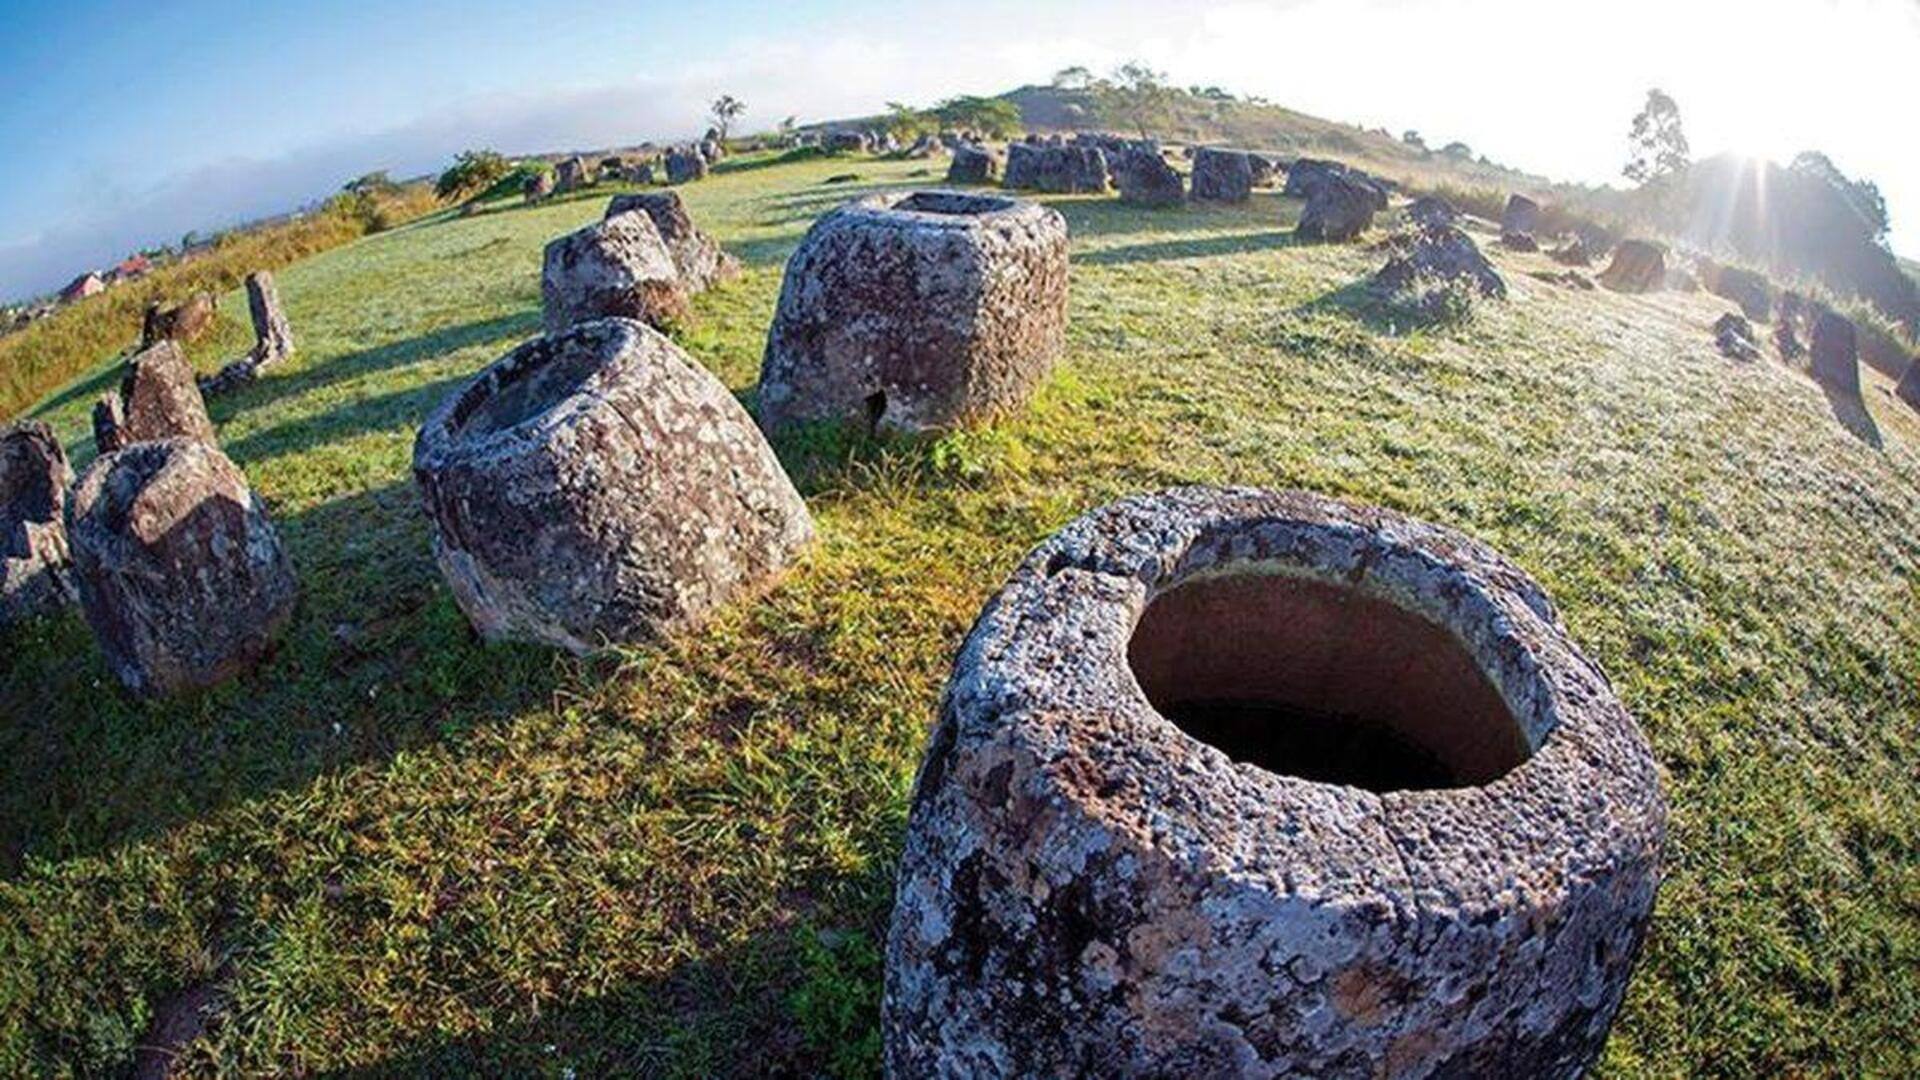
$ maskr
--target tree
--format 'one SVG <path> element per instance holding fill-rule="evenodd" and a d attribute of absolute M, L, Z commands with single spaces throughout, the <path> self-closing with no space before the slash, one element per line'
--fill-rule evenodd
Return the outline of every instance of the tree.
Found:
<path fill-rule="evenodd" d="M 710 110 L 720 141 L 724 142 L 727 138 L 731 123 L 746 111 L 747 105 L 730 94 L 723 94 L 712 103 Z"/>
<path fill-rule="evenodd" d="M 435 185 L 435 195 L 442 200 L 458 199 L 489 188 L 512 169 L 512 163 L 498 152 L 489 149 L 465 150 L 457 156 L 453 164 L 440 174 Z"/>
<path fill-rule="evenodd" d="M 1142 139 L 1150 138 L 1152 129 L 1166 126 L 1170 120 L 1172 103 L 1177 92 L 1165 84 L 1165 76 L 1140 61 L 1132 61 L 1118 67 L 1109 78 L 1098 81 L 1093 88 L 1102 116 L 1108 123 L 1128 125 L 1136 129 Z"/>
<path fill-rule="evenodd" d="M 1075 65 L 1060 70 L 1053 76 L 1052 84 L 1055 88 L 1067 90 L 1087 90 L 1095 81 L 1090 70 L 1083 66 Z"/>
<path fill-rule="evenodd" d="M 931 111 L 944 127 L 972 130 L 990 138 L 1005 138 L 1018 133 L 1021 127 L 1021 115 L 1017 105 L 1004 99 L 973 96 L 962 96 L 944 100 Z"/>
<path fill-rule="evenodd" d="M 1452 141 L 1441 148 L 1440 154 L 1446 157 L 1460 159 L 1469 159 L 1474 155 L 1469 145 L 1459 141 Z"/>
<path fill-rule="evenodd" d="M 898 102 L 888 102 L 886 106 L 888 113 L 886 124 L 886 131 L 899 141 L 906 142 L 916 138 L 934 126 L 935 121 L 925 113 Z"/>
<path fill-rule="evenodd" d="M 1823 182 L 1831 188 L 1859 218 L 1862 231 L 1868 240 L 1883 244 L 1890 228 L 1889 212 L 1883 195 L 1873 182 L 1863 179 L 1857 181 L 1847 177 L 1823 152 L 1807 151 L 1796 156 L 1788 168 L 1795 173 Z"/>
<path fill-rule="evenodd" d="M 1633 119 L 1629 133 L 1629 158 L 1622 171 L 1625 177 L 1643 186 L 1684 171 L 1691 163 L 1690 148 L 1684 132 L 1677 103 L 1661 89 L 1649 89 L 1645 106 Z"/>

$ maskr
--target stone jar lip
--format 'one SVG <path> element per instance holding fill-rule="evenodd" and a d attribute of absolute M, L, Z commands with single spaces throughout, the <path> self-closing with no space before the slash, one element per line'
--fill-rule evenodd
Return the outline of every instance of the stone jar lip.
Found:
<path fill-rule="evenodd" d="M 836 215 L 851 223 L 916 229 L 971 230 L 1017 220 L 1043 210 L 1039 204 L 1005 195 L 947 188 L 924 188 L 873 194 L 852 201 L 837 209 Z M 936 206 L 945 206 L 951 209 L 932 209 Z"/>
<path fill-rule="evenodd" d="M 1384 510 L 1349 505 L 1309 493 L 1195 487 L 1132 497 L 1085 514 L 1034 550 L 986 608 L 957 658 L 940 741 L 995 741 L 1029 763 L 1049 799 L 1175 861 L 1218 861 L 1214 871 L 1264 891 L 1329 893 L 1401 908 L 1411 872 L 1426 900 L 1440 907 L 1504 911 L 1514 890 L 1556 894 L 1663 844 L 1665 808 L 1650 750 L 1601 671 L 1573 645 L 1541 588 L 1498 554 L 1462 534 Z M 1201 575 L 1247 571 L 1297 574 L 1362 590 L 1451 629 L 1504 700 L 1532 750 L 1524 760 L 1484 785 L 1379 792 L 1285 775 L 1244 763 L 1189 735 L 1150 705 L 1128 662 L 1128 645 L 1142 612 L 1158 593 Z M 919 782 L 923 793 L 945 768 L 943 746 L 934 747 Z M 1419 850 L 1419 870 L 1409 869 L 1405 846 Z"/>
<path fill-rule="evenodd" d="M 590 409 L 602 397 L 602 388 L 619 381 L 642 339 L 660 334 L 641 322 L 620 316 L 580 322 L 561 332 L 531 338 L 481 370 L 435 408 L 419 430 L 414 453 L 414 467 L 441 469 L 456 461 L 487 457 L 506 447 L 536 443 Z M 543 369 L 570 361 L 580 364 L 578 375 L 562 384 L 565 390 L 510 424 L 490 424 L 482 432 L 465 429 L 490 404 Z"/>

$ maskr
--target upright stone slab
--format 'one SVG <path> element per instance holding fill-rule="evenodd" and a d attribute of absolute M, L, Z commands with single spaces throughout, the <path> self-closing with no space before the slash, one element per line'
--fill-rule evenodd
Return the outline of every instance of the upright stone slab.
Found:
<path fill-rule="evenodd" d="M 256 372 L 294 354 L 295 348 L 289 322 L 280 303 L 272 272 L 261 270 L 249 274 L 245 281 L 250 316 L 256 340 L 250 357 Z"/>
<path fill-rule="evenodd" d="M 992 183 L 1000 179 L 1002 168 L 1000 155 L 978 144 L 963 143 L 955 145 L 946 182 L 951 185 L 972 185 Z"/>
<path fill-rule="evenodd" d="M 814 536 L 808 512 L 762 436 L 726 387 L 661 335 L 637 321 L 616 318 L 590 322 L 524 344 L 485 370 L 434 410 L 415 441 L 414 475 L 433 528 L 439 565 L 461 609 L 486 638 L 534 641 L 582 654 L 612 643 L 638 641 L 696 626 L 721 605 L 772 580 Z"/>
<path fill-rule="evenodd" d="M 1809 347 L 1811 372 L 1818 381 L 1837 392 L 1857 398 L 1861 393 L 1856 329 L 1850 320 L 1829 308 L 1820 305 L 1813 312 Z"/>
<path fill-rule="evenodd" d="M 1502 233 L 1531 235 L 1538 232 L 1540 228 L 1542 213 L 1540 205 L 1529 197 L 1518 193 L 1512 193 L 1506 205 L 1502 217 Z"/>
<path fill-rule="evenodd" d="M 73 601 L 76 595 L 64 522 L 67 492 L 74 479 L 64 449 L 48 425 L 39 421 L 24 421 L 0 430 L 0 629 L 27 619 L 58 611 Z"/>
<path fill-rule="evenodd" d="M 209 443 L 180 438 L 138 443 L 95 460 L 76 486 L 69 515 L 70 538 L 83 609 L 112 671 L 132 692 L 156 697 L 214 685 L 246 669 L 264 655 L 293 610 L 297 588 L 290 564 L 262 505 L 234 463 Z"/>
<path fill-rule="evenodd" d="M 538 169 L 527 176 L 523 182 L 522 191 L 524 201 L 530 204 L 539 202 L 551 196 L 554 191 L 554 174 L 544 169 Z"/>
<path fill-rule="evenodd" d="M 547 334 L 557 333 L 580 322 L 613 316 L 637 319 L 658 326 L 678 320 L 687 312 L 688 292 L 662 236 L 647 212 L 633 211 L 608 218 L 550 242 L 545 249 L 542 275 L 543 325 Z"/>
<path fill-rule="evenodd" d="M 696 181 L 705 178 L 709 171 L 709 164 L 703 157 L 693 150 L 683 148 L 670 151 L 665 157 L 665 168 L 668 184 L 679 184 Z"/>
<path fill-rule="evenodd" d="M 604 216 L 607 221 L 627 212 L 640 211 L 652 220 L 673 261 L 684 288 L 691 294 L 702 292 L 717 282 L 735 275 L 739 272 L 739 264 L 713 240 L 694 225 L 678 191 L 667 191 L 617 195 L 611 201 Z"/>
<path fill-rule="evenodd" d="M 1066 222 L 1051 208 L 1003 196 L 933 190 L 872 195 L 840 207 L 814 224 L 786 267 L 781 294 L 766 348 L 760 384 L 760 422 L 771 432 L 797 421 L 854 420 L 880 428 L 916 431 L 953 427 L 1022 405 L 1064 348 L 1068 263 Z"/>
<path fill-rule="evenodd" d="M 577 155 L 564 160 L 556 167 L 556 192 L 564 194 L 583 189 L 592 182 L 585 160 Z"/>
<path fill-rule="evenodd" d="M 886 954 L 882 1025 L 887 1073 L 895 1077 L 1577 1077 L 1599 1055 L 1648 926 L 1660 873 L 1666 813 L 1650 748 L 1598 668 L 1577 650 L 1543 591 L 1516 567 L 1470 538 L 1408 518 L 1299 493 L 1181 488 L 1127 500 L 1085 515 L 1034 551 L 984 609 L 957 657 L 912 801 Z"/>
<path fill-rule="evenodd" d="M 1664 245 L 1652 241 L 1629 239 L 1620 242 L 1614 250 L 1613 259 L 1600 276 L 1601 284 L 1616 291 L 1627 293 L 1646 293 L 1663 289 L 1667 278 L 1666 249 Z"/>
<path fill-rule="evenodd" d="M 1191 186 L 1194 200 L 1230 203 L 1240 203 L 1250 200 L 1253 183 L 1253 169 L 1247 152 L 1207 147 L 1197 150 L 1194 160 Z"/>
<path fill-rule="evenodd" d="M 130 358 L 122 378 L 117 402 L 107 402 L 95 407 L 94 424 L 97 448 L 102 454 L 141 442 L 181 437 L 216 443 L 216 437 L 193 371 L 178 346 L 172 340 L 163 340 Z"/>

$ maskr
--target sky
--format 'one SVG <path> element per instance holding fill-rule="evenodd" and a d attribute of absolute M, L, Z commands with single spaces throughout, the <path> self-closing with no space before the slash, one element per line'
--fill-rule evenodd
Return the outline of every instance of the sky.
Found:
<path fill-rule="evenodd" d="M 302 205 L 375 168 L 403 176 L 434 171 L 464 147 L 488 146 L 513 154 L 681 139 L 705 129 L 705 103 L 724 91 L 747 101 L 746 129 L 878 112 L 887 100 L 923 104 L 960 93 L 997 93 L 1077 64 L 1099 71 L 1139 58 L 1181 85 L 1216 85 L 1335 120 L 1422 132 L 1432 146 L 1459 139 L 1497 161 L 1561 180 L 1617 183 L 1629 120 L 1653 85 L 1677 98 L 1697 157 L 1729 150 L 1786 161 L 1802 149 L 1823 149 L 1843 171 L 1877 181 L 1890 204 L 1895 251 L 1920 258 L 1920 147 L 1910 113 L 1920 87 L 1920 0 L 1279 0 L 1219 3 L 1116 0 L 932 0 L 926 3 L 796 0 L 776 4 L 577 0 L 558 6 L 500 0 L 270 3 L 205 0 L 48 4 L 0 1 L 0 140 L 11 166 L 0 184 L 0 298 L 40 293 L 135 249 Z"/>

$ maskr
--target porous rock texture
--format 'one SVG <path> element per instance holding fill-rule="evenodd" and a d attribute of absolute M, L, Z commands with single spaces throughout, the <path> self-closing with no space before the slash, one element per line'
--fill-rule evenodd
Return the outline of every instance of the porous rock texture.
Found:
<path fill-rule="evenodd" d="M 1126 149 L 1114 157 L 1113 176 L 1121 201 L 1128 204 L 1155 207 L 1175 206 L 1183 202 L 1185 194 L 1181 175 L 1156 151 L 1141 149 Z"/>
<path fill-rule="evenodd" d="M 1230 203 L 1246 202 L 1250 197 L 1254 181 L 1254 172 L 1247 151 L 1203 147 L 1198 150 L 1194 158 L 1191 185 L 1194 200 Z"/>
<path fill-rule="evenodd" d="M 684 148 L 671 151 L 665 156 L 665 170 L 668 184 L 678 184 L 695 181 L 705 178 L 709 171 L 709 164 L 703 157 L 693 150 Z"/>
<path fill-rule="evenodd" d="M 1362 170 L 1331 160 L 1299 158 L 1289 166 L 1283 194 L 1292 197 L 1310 199 L 1321 186 L 1332 179 L 1356 186 L 1364 192 L 1376 212 L 1388 209 L 1389 192 L 1385 183 Z"/>
<path fill-rule="evenodd" d="M 416 482 L 433 529 L 438 563 L 460 607 L 484 637 L 541 642 L 582 654 L 612 643 L 644 640 L 696 626 L 727 600 L 770 582 L 815 535 L 807 509 L 750 417 L 721 383 L 663 336 L 638 321 L 610 317 L 528 342 L 484 370 L 436 409 L 419 432 L 412 460 Z"/>
<path fill-rule="evenodd" d="M 889 1076 L 1575 1077 L 1596 1057 L 1619 1006 L 1653 906 L 1666 815 L 1652 755 L 1600 671 L 1574 647 L 1541 589 L 1493 551 L 1446 529 L 1301 493 L 1179 488 L 1123 501 L 1083 516 L 1034 551 L 984 609 L 958 656 L 913 798 L 888 942 L 882 1020 Z M 1333 619 L 1362 596 L 1451 639 L 1505 711 L 1516 765 L 1465 785 L 1379 792 L 1270 772 L 1189 736 L 1150 704 L 1128 661 L 1137 618 L 1181 587 L 1233 581 L 1324 596 Z M 1195 662 L 1238 648 L 1257 670 L 1282 672 L 1291 649 L 1325 647 L 1313 627 L 1253 625 L 1188 641 Z M 1371 639 L 1337 634 L 1363 665 Z M 1389 702 L 1404 671 L 1374 672 Z"/>
<path fill-rule="evenodd" d="M 1093 145 L 1035 144 L 1017 143 L 1009 146 L 1002 185 L 1011 189 L 1027 189 L 1050 193 L 1102 193 L 1107 190 L 1109 178 L 1107 159 L 1103 151 Z"/>
<path fill-rule="evenodd" d="M 947 176 L 947 183 L 951 185 L 985 184 L 997 181 L 1001 176 L 1002 162 L 999 154 L 979 144 L 964 143 L 955 145 Z"/>
<path fill-rule="evenodd" d="M 1752 361 L 1760 359 L 1758 341 L 1751 323 L 1744 316 L 1730 312 L 1721 316 L 1712 326 L 1717 350 L 1730 359 Z"/>
<path fill-rule="evenodd" d="M 795 421 L 862 420 L 877 428 L 919 431 L 953 427 L 1022 405 L 1064 348 L 1068 270 L 1066 221 L 1052 208 L 1000 195 L 928 190 L 879 194 L 850 202 L 816 221 L 788 263 L 764 358 L 760 386 L 760 424 L 771 432 Z"/>
<path fill-rule="evenodd" d="M 1435 228 L 1455 225 L 1459 217 L 1457 209 L 1445 199 L 1437 196 L 1422 196 L 1412 201 L 1406 211 L 1406 219 L 1419 228 Z"/>
<path fill-rule="evenodd" d="M 1665 286 L 1667 276 L 1666 247 L 1656 242 L 1629 238 L 1620 242 L 1614 250 L 1612 261 L 1600 275 L 1600 283 L 1615 291 L 1630 293 L 1645 293 L 1659 290 Z"/>
<path fill-rule="evenodd" d="M 545 248 L 542 277 L 543 327 L 550 335 L 580 322 L 613 316 L 637 319 L 658 326 L 678 320 L 687 313 L 688 291 L 665 241 L 648 213 L 635 210 L 610 217 L 550 242 Z"/>
<path fill-rule="evenodd" d="M 583 189 L 591 182 L 587 166 L 583 158 L 576 156 L 561 161 L 556 167 L 556 192 L 563 194 Z"/>
<path fill-rule="evenodd" d="M 1813 312 L 1809 347 L 1811 372 L 1818 381 L 1836 392 L 1858 398 L 1861 392 L 1856 329 L 1851 320 L 1829 308 L 1821 305 Z"/>
<path fill-rule="evenodd" d="M 48 425 L 39 421 L 24 421 L 0 430 L 0 627 L 59 610 L 74 599 L 75 592 L 64 520 L 67 492 L 74 479 L 64 449 Z"/>
<path fill-rule="evenodd" d="M 143 350 L 163 340 L 191 342 L 203 336 L 213 323 L 217 314 L 217 301 L 212 294 L 203 291 L 194 293 L 185 300 L 171 307 L 164 307 L 157 301 L 150 303 L 144 313 L 141 346 Z"/>
<path fill-rule="evenodd" d="M 213 443 L 217 440 L 193 371 L 178 345 L 166 338 L 129 358 L 116 398 L 112 393 L 95 407 L 93 418 L 97 450 L 103 454 L 141 442 L 182 437 Z"/>
<path fill-rule="evenodd" d="M 1340 175 L 1329 175 L 1314 184 L 1296 226 L 1295 235 L 1301 239 L 1332 242 L 1350 241 L 1370 227 L 1377 204 L 1372 192 L 1363 184 Z"/>
<path fill-rule="evenodd" d="M 291 566 L 264 508 L 238 468 L 217 448 L 205 442 L 179 438 L 139 443 L 95 460 L 75 487 L 68 516 L 69 536 L 83 609 L 112 671 L 131 691 L 157 696 L 214 685 L 251 666 L 264 654 L 293 611 L 297 589 Z"/>
<path fill-rule="evenodd" d="M 740 265 L 710 237 L 695 226 L 678 191 L 669 191 L 618 195 L 611 200 L 604 217 L 610 219 L 631 211 L 641 211 L 652 221 L 667 249 L 684 287 L 689 294 L 703 292 L 717 282 L 738 275 Z"/>
<path fill-rule="evenodd" d="M 1519 193 L 1512 193 L 1505 207 L 1502 218 L 1502 233 L 1515 233 L 1532 234 L 1538 232 L 1541 224 L 1541 207 L 1537 202 Z"/>
<path fill-rule="evenodd" d="M 1507 294 L 1505 282 L 1466 232 L 1456 226 L 1442 224 L 1408 229 L 1392 238 L 1389 260 L 1373 277 L 1375 287 L 1390 291 L 1410 289 L 1422 281 L 1465 281 L 1483 297 L 1504 298 Z"/>

